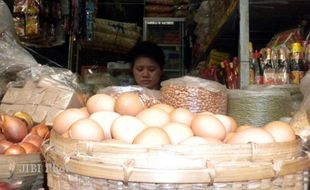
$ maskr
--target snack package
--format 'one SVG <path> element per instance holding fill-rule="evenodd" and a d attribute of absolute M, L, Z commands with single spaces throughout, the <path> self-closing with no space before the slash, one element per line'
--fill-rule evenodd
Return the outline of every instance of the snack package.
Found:
<path fill-rule="evenodd" d="M 177 108 L 181 107 L 186 108 L 195 113 L 207 111 L 211 112 L 215 114 L 227 114 L 227 90 L 225 86 L 217 82 L 203 79 L 201 78 L 189 76 L 185 76 L 183 77 L 175 78 L 164 81 L 161 84 L 162 88 L 160 90 L 163 102 Z"/>
<path fill-rule="evenodd" d="M 161 102 L 161 96 L 159 91 L 157 90 L 153 90 L 139 86 L 135 85 L 130 85 L 132 86 L 112 86 L 100 89 L 97 92 L 97 94 L 107 94 L 115 98 L 115 99 L 121 94 L 127 92 L 131 92 L 138 93 L 140 96 L 141 100 L 147 107 L 151 107 L 153 105 L 157 104 Z"/>

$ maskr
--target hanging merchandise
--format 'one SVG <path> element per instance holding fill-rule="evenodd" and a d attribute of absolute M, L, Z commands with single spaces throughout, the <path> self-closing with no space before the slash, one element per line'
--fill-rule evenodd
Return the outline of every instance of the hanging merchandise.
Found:
<path fill-rule="evenodd" d="M 15 28 L 17 34 L 22 43 L 29 46 L 42 47 L 49 47 L 63 44 L 65 42 L 64 31 L 64 16 L 61 11 L 67 12 L 64 9 L 65 7 L 61 5 L 63 3 L 59 0 L 54 1 L 50 0 L 41 0 L 43 1 L 35 0 L 15 0 L 13 7 L 13 13 Z"/>
<path fill-rule="evenodd" d="M 146 0 L 145 5 L 145 16 L 148 17 L 186 17 L 189 13 L 189 5 L 190 1 L 188 0 L 176 0 L 178 1 L 172 0 Z"/>

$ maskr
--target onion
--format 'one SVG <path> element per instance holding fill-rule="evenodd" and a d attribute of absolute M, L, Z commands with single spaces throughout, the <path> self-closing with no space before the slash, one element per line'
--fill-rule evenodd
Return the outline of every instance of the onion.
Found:
<path fill-rule="evenodd" d="M 26 153 L 24 148 L 21 146 L 17 144 L 14 144 L 12 145 L 7 149 L 4 151 L 4 155 L 13 155 L 24 154 Z"/>
<path fill-rule="evenodd" d="M 38 147 L 41 147 L 42 142 L 43 144 L 43 140 L 40 136 L 33 134 L 29 133 L 31 134 L 29 134 L 24 138 L 22 142 L 27 142 L 32 144 Z"/>
<path fill-rule="evenodd" d="M 40 152 L 40 148 L 30 143 L 26 142 L 22 142 L 18 144 L 25 149 L 25 151 L 27 154 Z"/>
<path fill-rule="evenodd" d="M 6 139 L 4 135 L 1 133 L 0 134 L 0 140 L 5 140 Z"/>
<path fill-rule="evenodd" d="M 45 121 L 44 121 L 39 124 L 35 126 L 31 129 L 31 133 L 34 134 L 38 135 L 39 136 L 44 139 L 48 136 L 49 132 L 49 128 L 45 125 Z"/>
<path fill-rule="evenodd" d="M 13 188 L 11 184 L 7 182 L 0 182 L 0 190 L 13 190 Z"/>
<path fill-rule="evenodd" d="M 23 138 L 27 135 L 28 131 L 27 127 L 24 122 L 23 122 L 19 119 L 18 118 L 6 115 L 4 115 L 3 118 L 3 122 L 2 131 L 7 140 L 17 143 L 23 140 Z"/>
<path fill-rule="evenodd" d="M 3 154 L 6 149 L 10 147 L 13 143 L 10 142 L 6 140 L 0 140 L 0 154 Z"/>

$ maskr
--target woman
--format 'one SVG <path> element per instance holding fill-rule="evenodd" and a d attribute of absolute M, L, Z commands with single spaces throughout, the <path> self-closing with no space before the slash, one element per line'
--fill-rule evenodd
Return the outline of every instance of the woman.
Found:
<path fill-rule="evenodd" d="M 144 41 L 142 42 L 138 42 L 129 54 L 132 64 L 131 68 L 134 79 L 137 85 L 151 89 L 160 89 L 160 84 L 164 77 L 163 71 L 165 63 L 165 57 L 164 53 L 160 47 L 156 44 L 152 42 L 148 41 Z"/>

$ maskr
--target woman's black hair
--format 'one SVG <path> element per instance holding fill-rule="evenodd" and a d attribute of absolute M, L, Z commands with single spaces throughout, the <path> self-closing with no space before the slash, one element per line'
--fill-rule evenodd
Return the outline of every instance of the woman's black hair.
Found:
<path fill-rule="evenodd" d="M 156 43 L 149 41 L 141 41 L 143 42 L 138 42 L 132 49 L 129 53 L 129 61 L 132 62 L 132 66 L 133 68 L 134 61 L 138 58 L 142 57 L 146 57 L 151 59 L 153 60 L 160 66 L 161 70 L 163 70 L 165 63 L 165 56 L 163 51 Z"/>

